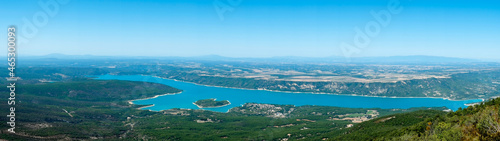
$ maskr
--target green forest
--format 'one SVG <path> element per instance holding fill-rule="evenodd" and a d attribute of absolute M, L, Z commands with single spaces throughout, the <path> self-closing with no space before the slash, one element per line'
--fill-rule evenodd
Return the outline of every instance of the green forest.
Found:
<path fill-rule="evenodd" d="M 19 85 L 18 96 L 19 102 L 16 106 L 17 129 L 15 134 L 5 132 L 6 126 L 2 126 L 0 138 L 10 140 L 85 140 L 89 139 L 110 140 L 195 140 L 201 137 L 205 140 L 298 140 L 302 139 L 309 140 L 448 140 L 452 139 L 475 140 L 493 140 L 498 139 L 499 111 L 500 100 L 494 99 L 475 106 L 453 112 L 443 112 L 444 107 L 428 108 L 396 109 L 378 109 L 348 108 L 317 106 L 271 105 L 290 114 L 281 117 L 271 117 L 269 113 L 262 113 L 261 111 L 247 112 L 241 111 L 252 111 L 249 106 L 238 107 L 227 113 L 222 113 L 203 110 L 173 109 L 157 112 L 137 109 L 143 105 L 131 105 L 126 101 L 135 99 L 144 98 L 166 93 L 174 93 L 182 91 L 168 86 L 153 83 L 107 80 L 76 79 L 71 81 L 61 82 Z M 367 110 L 376 110 L 380 113 L 379 117 L 358 124 L 347 120 L 331 120 L 340 115 L 362 113 L 366 114 Z M 7 103 L 1 103 L 0 108 L 8 109 Z M 7 96 L 7 89 L 0 92 Z M 0 114 L 8 114 L 5 109 Z M 350 123 L 353 127 L 347 128 Z"/>

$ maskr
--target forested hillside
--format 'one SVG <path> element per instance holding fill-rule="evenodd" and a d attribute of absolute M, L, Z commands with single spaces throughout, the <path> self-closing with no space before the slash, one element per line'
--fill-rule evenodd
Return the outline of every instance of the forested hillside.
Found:
<path fill-rule="evenodd" d="M 496 98 L 474 106 L 447 113 L 435 111 L 421 111 L 406 113 L 391 115 L 383 117 L 359 124 L 345 132 L 345 134 L 331 139 L 334 140 L 486 140 L 484 141 L 500 140 L 500 121 L 499 116 L 500 98 Z"/>
<path fill-rule="evenodd" d="M 125 101 L 141 98 L 151 97 L 156 95 L 168 93 L 176 93 L 182 91 L 165 85 L 151 83 L 120 81 L 78 80 L 78 81 L 47 83 L 27 85 L 17 85 L 15 109 L 16 107 L 16 134 L 8 134 L 6 130 L 8 126 L 1 126 L 1 130 L 0 139 L 19 140 L 37 140 L 78 139 L 105 138 L 118 138 L 125 135 L 130 128 L 121 123 L 126 121 L 127 117 L 133 115 L 140 115 L 149 111 L 139 110 L 135 110 L 141 106 L 135 105 L 130 105 Z M 9 107 L 6 102 L 0 102 L 0 108 L 5 110 L 1 110 L 0 114 L 7 115 Z M 4 96 L 8 96 L 8 89 L 0 89 L 0 93 Z"/>

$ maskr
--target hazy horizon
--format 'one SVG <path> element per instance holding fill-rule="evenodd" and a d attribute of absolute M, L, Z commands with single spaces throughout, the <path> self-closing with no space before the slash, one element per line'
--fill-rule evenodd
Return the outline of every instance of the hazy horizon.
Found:
<path fill-rule="evenodd" d="M 169 58 L 195 58 L 204 59 L 202 58 L 208 59 L 212 58 L 212 59 L 220 57 L 221 58 L 247 59 L 264 59 L 293 58 L 298 59 L 302 58 L 307 59 L 341 59 L 344 61 L 350 61 L 343 56 L 317 56 L 319 57 L 311 56 L 281 56 L 259 57 L 236 57 L 226 56 L 211 54 L 204 55 L 188 56 L 177 56 L 173 55 L 155 56 L 148 56 L 116 55 L 97 55 L 89 54 L 77 55 L 58 53 L 50 53 L 52 54 L 36 55 L 18 55 L 18 57 L 30 57 L 28 58 L 36 57 L 34 58 L 43 57 L 52 57 L 56 58 L 61 57 L 72 57 L 70 56 L 77 57 L 110 57 L 114 58 L 115 57 L 119 58 L 123 57 L 128 58 L 145 57 L 150 58 L 148 57 Z M 490 62 L 488 61 L 496 62 L 500 62 L 500 59 L 489 59 L 473 58 L 455 57 L 441 56 L 419 55 L 396 55 L 394 56 L 369 56 L 355 57 L 351 57 L 351 59 L 357 59 L 355 58 L 361 59 L 374 58 L 378 59 L 385 58 L 396 58 L 415 57 L 414 59 L 429 57 L 441 58 L 446 59 L 455 59 L 474 60 L 484 62 L 482 61 Z M 1 55 L 4 56 L 6 55 Z"/>

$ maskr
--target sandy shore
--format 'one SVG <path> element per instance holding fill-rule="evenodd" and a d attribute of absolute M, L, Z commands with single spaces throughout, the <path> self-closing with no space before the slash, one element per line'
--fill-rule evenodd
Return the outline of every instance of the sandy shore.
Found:
<path fill-rule="evenodd" d="M 140 110 L 144 108 L 156 106 L 153 104 L 152 105 L 144 106 L 138 108 L 136 108 Z"/>
<path fill-rule="evenodd" d="M 179 94 L 183 92 L 182 91 L 180 92 L 174 93 L 170 93 L 158 95 L 156 95 L 152 97 L 137 99 L 127 101 L 130 105 L 134 105 L 133 101 L 139 100 L 143 100 L 152 99 L 156 98 L 160 96 L 171 95 Z M 137 108 L 140 109 L 154 106 L 154 104 L 150 105 Z"/>

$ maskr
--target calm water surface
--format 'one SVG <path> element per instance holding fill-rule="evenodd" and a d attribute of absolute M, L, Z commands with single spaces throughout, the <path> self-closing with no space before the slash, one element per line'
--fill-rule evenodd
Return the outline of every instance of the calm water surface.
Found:
<path fill-rule="evenodd" d="M 467 103 L 481 102 L 481 99 L 455 101 L 438 98 L 394 98 L 372 97 L 340 95 L 326 94 L 300 93 L 275 92 L 260 90 L 251 90 L 228 88 L 216 87 L 199 85 L 191 83 L 159 78 L 150 76 L 135 75 L 127 76 L 103 75 L 96 78 L 102 80 L 123 80 L 149 82 L 159 83 L 171 86 L 183 90 L 183 92 L 178 94 L 161 96 L 152 99 L 138 100 L 132 102 L 136 104 L 154 104 L 154 106 L 145 108 L 144 109 L 156 111 L 164 110 L 173 108 L 200 109 L 192 103 L 202 99 L 216 98 L 218 100 L 228 100 L 232 103 L 226 107 L 212 108 L 202 108 L 208 110 L 222 112 L 226 112 L 231 108 L 239 106 L 249 102 L 275 104 L 289 104 L 298 106 L 305 105 L 313 105 L 330 106 L 354 108 L 378 108 L 389 109 L 396 108 L 405 109 L 413 107 L 447 107 L 455 111 L 460 107 L 464 108 Z M 140 91 L 134 91 L 131 93 L 140 93 Z"/>

